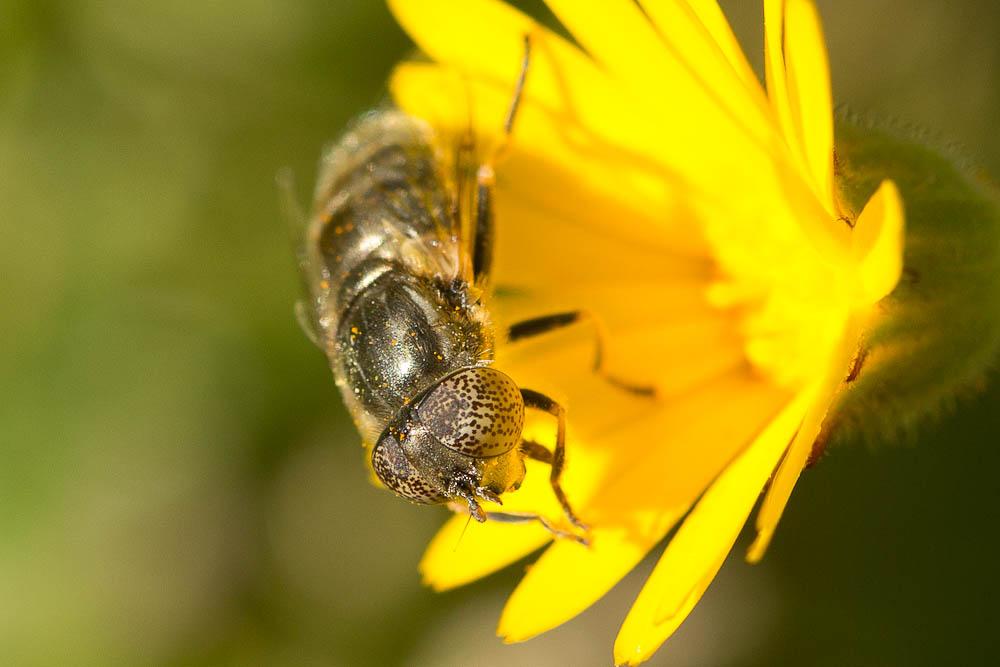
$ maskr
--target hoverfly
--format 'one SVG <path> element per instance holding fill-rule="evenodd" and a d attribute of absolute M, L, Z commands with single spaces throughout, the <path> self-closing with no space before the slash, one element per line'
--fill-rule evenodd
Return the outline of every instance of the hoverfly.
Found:
<path fill-rule="evenodd" d="M 474 520 L 539 521 L 553 533 L 585 542 L 585 538 L 558 529 L 542 516 L 483 511 L 481 501 L 500 503 L 502 494 L 518 489 L 526 473 L 525 457 L 551 465 L 550 485 L 568 521 L 581 531 L 588 530 L 573 509 L 560 483 L 565 461 L 566 410 L 549 396 L 517 385 L 512 378 L 492 367 L 495 333 L 486 304 L 492 258 L 494 159 L 469 167 L 470 140 L 458 147 L 454 179 L 444 173 L 436 137 L 427 123 L 392 109 L 365 114 L 324 157 L 300 253 L 300 263 L 309 296 L 298 312 L 310 336 L 326 354 L 347 407 L 361 435 L 373 471 L 384 487 L 417 504 L 447 504 L 455 511 L 468 511 Z M 510 343 L 568 326 L 589 317 L 585 311 L 570 311 L 535 318 L 512 325 L 503 335 Z M 526 409 L 545 411 L 554 418 L 555 440 L 553 449 L 521 437 Z M 532 40 L 526 36 L 523 62 L 503 128 L 504 142 L 510 139 L 528 72 Z M 599 327 L 594 370 L 616 385 L 638 393 L 651 393 L 648 388 L 629 385 L 603 372 Z"/>

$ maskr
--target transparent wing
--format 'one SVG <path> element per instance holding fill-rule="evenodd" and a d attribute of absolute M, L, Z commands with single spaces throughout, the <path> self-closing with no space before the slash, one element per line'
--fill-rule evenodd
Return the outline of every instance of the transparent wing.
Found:
<path fill-rule="evenodd" d="M 294 175 L 291 169 L 286 167 L 280 170 L 276 176 L 276 182 L 279 194 L 281 212 L 286 224 L 300 278 L 301 294 L 295 305 L 296 318 L 307 337 L 319 347 L 321 338 L 316 309 L 312 306 L 317 298 L 314 292 L 314 270 L 309 261 L 305 243 L 308 220 L 299 202 L 296 192 Z"/>

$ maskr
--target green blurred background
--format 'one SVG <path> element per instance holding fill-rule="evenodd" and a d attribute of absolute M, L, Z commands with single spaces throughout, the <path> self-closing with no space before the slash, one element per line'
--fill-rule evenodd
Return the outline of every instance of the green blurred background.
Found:
<path fill-rule="evenodd" d="M 0 22 L 0 665 L 607 665 L 617 628 L 650 563 L 575 622 L 522 646 L 503 647 L 492 632 L 518 567 L 457 592 L 439 596 L 421 588 L 414 567 L 444 512 L 409 506 L 368 485 L 357 443 L 321 354 L 300 334 L 291 310 L 298 287 L 273 180 L 279 166 L 293 166 L 304 198 L 320 150 L 353 115 L 384 100 L 387 72 L 411 47 L 380 2 L 244 0 L 151 2 L 1 0 Z M 985 664 L 995 657 L 1000 585 L 995 568 L 1000 505 L 999 392 L 995 387 L 968 399 L 912 443 L 879 449 L 841 448 L 803 478 L 765 564 L 751 568 L 734 556 L 690 620 L 651 665 L 852 665 Z M 1000 7 L 990 0 L 831 0 L 819 3 L 827 28 L 836 98 L 849 106 L 927 128 L 994 175 L 1000 174 Z M 723 3 L 755 61 L 760 63 L 759 4 L 749 1 Z"/>

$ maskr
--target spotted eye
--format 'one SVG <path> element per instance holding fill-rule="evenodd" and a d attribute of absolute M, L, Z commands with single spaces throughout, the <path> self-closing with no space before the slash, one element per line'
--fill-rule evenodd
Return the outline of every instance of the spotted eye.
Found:
<path fill-rule="evenodd" d="M 409 462 L 396 438 L 386 431 L 376 444 L 372 453 L 372 466 L 377 476 L 384 485 L 397 494 L 415 503 L 430 504 L 443 502 L 446 498 L 439 488 L 426 478 Z"/>
<path fill-rule="evenodd" d="M 509 451 L 520 443 L 524 419 L 524 404 L 518 387 L 510 377 L 492 368 L 476 367 L 461 370 L 442 379 L 421 402 L 417 410 L 419 420 L 440 442 L 453 451 L 472 457 L 481 458 L 496 456 Z"/>

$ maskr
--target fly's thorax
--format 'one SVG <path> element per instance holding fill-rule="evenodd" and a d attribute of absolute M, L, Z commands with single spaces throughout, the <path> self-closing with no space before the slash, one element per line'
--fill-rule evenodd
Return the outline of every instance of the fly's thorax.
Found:
<path fill-rule="evenodd" d="M 356 420 L 366 425 L 363 435 L 369 443 L 420 393 L 457 369 L 485 365 L 491 356 L 493 343 L 490 324 L 484 306 L 471 300 L 463 283 L 444 284 L 435 278 L 411 275 L 398 266 L 385 272 L 363 290 L 344 313 L 327 352 L 335 374 L 340 380 L 345 399 Z"/>

